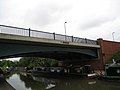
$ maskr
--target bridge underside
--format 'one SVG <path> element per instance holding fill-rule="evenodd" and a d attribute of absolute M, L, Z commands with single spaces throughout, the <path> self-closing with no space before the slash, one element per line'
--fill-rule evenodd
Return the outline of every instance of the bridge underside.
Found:
<path fill-rule="evenodd" d="M 3 42 L 0 41 L 0 58 L 18 57 L 29 56 L 38 56 L 36 57 L 40 56 L 39 57 L 51 58 L 59 60 L 63 60 L 64 62 L 64 60 L 68 61 L 70 60 L 74 61 L 75 60 L 79 61 L 84 60 L 91 60 L 97 58 L 98 58 L 98 52 L 96 48 L 85 48 L 81 47 L 69 46 L 65 46 L 53 45 L 55 46 L 44 44 L 45 45 L 41 44 L 29 43 L 21 42 L 23 43 L 14 42 L 16 43 L 10 42 L 5 42 L 1 41 Z"/>

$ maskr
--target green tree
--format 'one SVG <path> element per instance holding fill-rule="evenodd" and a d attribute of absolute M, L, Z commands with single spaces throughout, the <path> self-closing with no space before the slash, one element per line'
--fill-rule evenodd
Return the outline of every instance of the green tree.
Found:
<path fill-rule="evenodd" d="M 22 57 L 19 61 L 19 66 L 26 67 L 31 67 L 29 68 L 33 67 L 46 66 L 57 66 L 58 62 L 57 60 L 47 58 L 33 57 Z"/>
<path fill-rule="evenodd" d="M 9 67 L 14 66 L 14 62 L 13 61 L 5 60 L 1 60 L 0 63 L 0 67 Z"/>
<path fill-rule="evenodd" d="M 109 63 L 113 63 L 113 58 L 115 61 L 120 60 L 120 50 L 119 52 L 115 53 L 112 57 L 108 62 Z"/>
<path fill-rule="evenodd" d="M 119 60 L 120 60 L 120 52 L 117 52 L 117 53 L 113 55 L 112 59 Z"/>

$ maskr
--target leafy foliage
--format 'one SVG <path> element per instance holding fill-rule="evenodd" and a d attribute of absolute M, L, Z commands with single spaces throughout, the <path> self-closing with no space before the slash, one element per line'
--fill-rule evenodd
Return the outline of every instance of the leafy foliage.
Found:
<path fill-rule="evenodd" d="M 58 63 L 58 61 L 53 59 L 44 58 L 36 57 L 24 57 L 20 59 L 19 62 L 19 66 L 25 67 L 29 67 L 29 68 L 33 67 L 46 66 L 56 66 Z"/>
<path fill-rule="evenodd" d="M 120 60 L 120 51 L 116 53 L 112 56 L 112 57 L 110 61 L 107 63 L 112 63 L 114 58 L 115 62 L 116 61 Z"/>
<path fill-rule="evenodd" d="M 119 60 L 120 60 L 120 52 L 119 52 L 115 54 L 114 54 L 112 58 L 112 59 Z"/>
<path fill-rule="evenodd" d="M 22 57 L 19 61 L 15 61 L 3 60 L 0 61 L 0 67 L 12 67 L 10 66 L 15 67 L 29 67 L 30 68 L 44 66 L 57 66 L 58 65 L 58 61 L 53 59 L 46 58 L 34 57 Z"/>
<path fill-rule="evenodd" d="M 0 67 L 8 67 L 13 66 L 14 68 L 15 64 L 13 61 L 6 60 L 2 60 L 1 62 L 0 60 Z"/>

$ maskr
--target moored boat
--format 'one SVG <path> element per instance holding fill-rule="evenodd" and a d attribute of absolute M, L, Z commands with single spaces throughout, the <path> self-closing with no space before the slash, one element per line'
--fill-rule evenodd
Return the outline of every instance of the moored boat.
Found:
<path fill-rule="evenodd" d="M 54 78 L 59 77 L 71 77 L 69 76 L 76 77 L 94 77 L 95 75 L 95 74 L 91 68 L 91 66 L 90 65 L 86 65 L 82 67 L 37 67 L 33 68 L 32 74 L 38 76 L 40 75 L 41 76 L 54 77 L 52 78 L 56 77 Z"/>
<path fill-rule="evenodd" d="M 105 65 L 105 71 L 104 75 L 100 76 L 99 79 L 108 80 L 114 81 L 112 80 L 117 81 L 119 81 L 120 83 L 120 60 L 116 62 L 113 62 L 115 63 Z"/>

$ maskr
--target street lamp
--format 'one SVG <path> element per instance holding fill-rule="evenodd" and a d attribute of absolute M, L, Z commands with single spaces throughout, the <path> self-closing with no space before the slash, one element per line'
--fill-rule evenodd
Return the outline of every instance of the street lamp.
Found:
<path fill-rule="evenodd" d="M 68 22 L 64 22 L 64 26 L 65 32 L 65 42 L 66 40 L 66 23 Z"/>
<path fill-rule="evenodd" d="M 114 33 L 116 32 L 112 32 L 113 42 L 114 40 Z"/>

